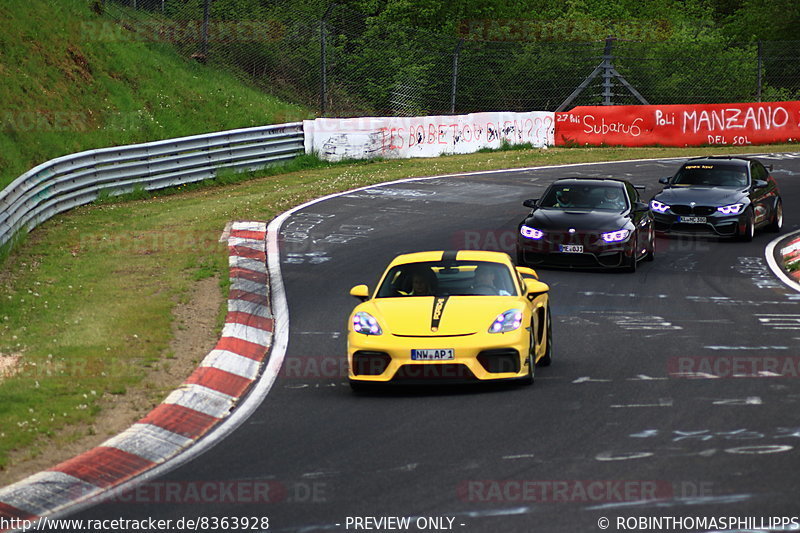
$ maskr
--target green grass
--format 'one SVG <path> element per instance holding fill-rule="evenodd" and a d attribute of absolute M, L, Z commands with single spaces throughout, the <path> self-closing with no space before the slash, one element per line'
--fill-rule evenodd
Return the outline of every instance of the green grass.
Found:
<path fill-rule="evenodd" d="M 82 207 L 44 223 L 10 254 L 0 275 L 0 355 L 20 354 L 24 363 L 20 375 L 0 381 L 0 468 L 7 465 L 10 452 L 26 448 L 35 452 L 42 443 L 63 442 L 70 438 L 69 425 L 92 420 L 100 407 L 103 394 L 122 394 L 148 385 L 142 380 L 147 370 L 170 358 L 171 312 L 196 280 L 219 275 L 221 290 L 227 290 L 227 249 L 217 241 L 226 222 L 233 220 L 267 220 L 297 204 L 330 193 L 401 178 L 503 168 L 643 158 L 660 158 L 717 153 L 741 153 L 741 149 L 715 147 L 691 149 L 661 148 L 560 148 L 505 151 L 438 158 L 331 164 L 307 156 L 282 169 L 270 168 L 266 177 L 255 178 L 251 175 L 223 175 L 225 186 L 174 190 L 168 195 L 150 195 L 147 199 L 123 202 L 107 198 L 105 204 Z M 773 146 L 770 151 L 793 150 L 795 146 Z"/>
<path fill-rule="evenodd" d="M 486 147 L 480 149 L 475 152 L 478 153 L 488 153 L 504 151 L 525 150 L 529 150 L 534 148 L 530 142 L 526 143 L 515 144 L 511 144 L 507 139 L 502 139 L 501 146 L 496 148 Z"/>
<path fill-rule="evenodd" d="M 0 6 L 3 30 L 0 34 L 0 186 L 4 186 L 27 170 L 49 159 L 84 150 L 223 130 L 300 120 L 314 116 L 308 109 L 286 103 L 244 84 L 229 73 L 207 67 L 180 56 L 166 43 L 147 42 L 123 29 L 110 34 L 97 29 L 117 27 L 109 17 L 95 13 L 87 0 L 5 0 Z"/>

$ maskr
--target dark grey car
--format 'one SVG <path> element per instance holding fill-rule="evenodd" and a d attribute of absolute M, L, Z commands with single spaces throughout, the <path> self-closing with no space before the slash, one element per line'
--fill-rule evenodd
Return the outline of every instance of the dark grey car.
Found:
<path fill-rule="evenodd" d="M 691 159 L 684 163 L 675 175 L 658 181 L 667 186 L 650 200 L 650 208 L 654 217 L 656 231 L 665 234 L 694 235 L 702 234 L 715 236 L 736 238 L 746 241 L 752 240 L 755 230 L 761 228 L 776 232 L 781 230 L 783 222 L 782 202 L 777 184 L 770 174 L 772 167 L 766 167 L 755 159 L 739 157 L 703 157 Z"/>

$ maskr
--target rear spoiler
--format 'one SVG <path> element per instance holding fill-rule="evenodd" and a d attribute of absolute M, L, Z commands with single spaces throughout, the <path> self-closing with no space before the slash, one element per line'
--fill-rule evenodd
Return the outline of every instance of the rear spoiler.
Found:
<path fill-rule="evenodd" d="M 642 191 L 646 190 L 646 186 L 644 185 L 634 185 L 634 188 L 637 190 Z"/>

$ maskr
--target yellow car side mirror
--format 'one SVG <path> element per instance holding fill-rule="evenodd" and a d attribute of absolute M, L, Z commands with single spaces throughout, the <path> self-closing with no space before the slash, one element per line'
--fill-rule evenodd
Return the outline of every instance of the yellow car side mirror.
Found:
<path fill-rule="evenodd" d="M 364 284 L 359 285 L 355 286 L 350 290 L 350 295 L 355 297 L 363 301 L 369 300 L 369 291 L 368 286 Z"/>
<path fill-rule="evenodd" d="M 539 279 L 538 275 L 535 270 L 529 267 L 517 266 L 516 269 L 524 278 L 528 279 L 532 277 L 537 280 Z"/>
<path fill-rule="evenodd" d="M 529 296 L 536 296 L 545 293 L 549 291 L 549 286 L 543 282 L 533 279 L 525 279 L 525 283 L 526 293 Z"/>

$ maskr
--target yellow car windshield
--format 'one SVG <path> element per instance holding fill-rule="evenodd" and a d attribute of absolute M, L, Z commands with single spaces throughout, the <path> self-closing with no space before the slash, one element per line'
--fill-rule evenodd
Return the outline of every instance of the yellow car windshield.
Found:
<path fill-rule="evenodd" d="M 377 293 L 377 298 L 435 296 L 517 296 L 517 290 L 509 269 L 504 264 L 482 261 L 458 261 L 440 262 L 428 262 L 408 263 L 394 266 L 386 275 Z"/>

